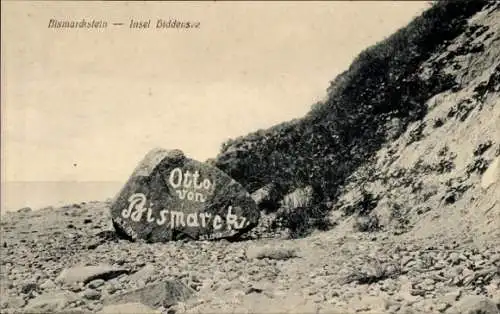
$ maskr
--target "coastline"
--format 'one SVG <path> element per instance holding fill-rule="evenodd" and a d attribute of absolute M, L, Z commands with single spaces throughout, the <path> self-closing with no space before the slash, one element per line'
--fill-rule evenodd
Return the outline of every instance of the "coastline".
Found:
<path fill-rule="evenodd" d="M 37 210 L 49 207 L 59 207 L 94 200 L 104 201 L 115 196 L 123 185 L 123 182 L 113 181 L 12 181 L 2 182 L 1 202 L 2 200 L 0 212 L 2 215 L 7 212 L 14 212 L 23 208 L 29 207 L 33 210 Z"/>

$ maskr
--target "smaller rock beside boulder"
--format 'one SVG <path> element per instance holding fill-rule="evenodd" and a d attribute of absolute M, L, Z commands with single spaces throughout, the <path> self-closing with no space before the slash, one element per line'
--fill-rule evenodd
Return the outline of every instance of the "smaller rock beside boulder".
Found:
<path fill-rule="evenodd" d="M 281 194 L 277 185 L 273 183 L 270 183 L 252 193 L 251 196 L 257 205 L 261 210 L 276 210 L 279 206 L 279 201 Z"/>
<path fill-rule="evenodd" d="M 284 196 L 281 202 L 282 207 L 286 209 L 292 210 L 298 208 L 311 206 L 313 201 L 314 193 L 314 189 L 310 186 L 306 186 L 308 187 L 294 189 L 294 191 Z"/>

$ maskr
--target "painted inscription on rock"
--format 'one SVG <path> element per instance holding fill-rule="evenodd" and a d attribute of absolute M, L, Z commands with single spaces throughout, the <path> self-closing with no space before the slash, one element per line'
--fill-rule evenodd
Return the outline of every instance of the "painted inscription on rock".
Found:
<path fill-rule="evenodd" d="M 203 192 L 208 193 L 213 186 L 213 183 L 209 179 L 205 179 L 199 184 L 199 171 L 195 171 L 193 175 L 189 170 L 183 173 L 181 168 L 175 168 L 170 172 L 168 182 L 175 190 L 178 196 L 182 200 L 187 200 L 191 201 L 204 202 L 206 201 L 206 197 Z M 191 189 L 195 191 L 189 190 Z"/>
<path fill-rule="evenodd" d="M 122 210 L 121 217 L 126 219 L 130 219 L 135 222 L 140 222 L 155 223 L 159 226 L 165 226 L 173 229 L 181 227 L 198 227 L 207 228 L 211 224 L 212 230 L 220 231 L 224 224 L 224 221 L 228 230 L 236 229 L 237 230 L 248 226 L 248 222 L 245 217 L 239 217 L 232 213 L 232 206 L 228 206 L 226 218 L 218 215 L 213 215 L 208 212 L 194 212 L 185 214 L 181 211 L 165 209 L 155 210 L 158 214 L 154 214 L 155 211 L 151 203 L 149 207 L 145 206 L 147 199 L 143 193 L 134 193 L 129 199 L 129 206 Z"/>
<path fill-rule="evenodd" d="M 248 193 L 241 185 L 217 168 L 185 157 L 183 153 L 177 150 L 171 151 L 157 149 L 148 153 L 124 187 L 115 199 L 111 207 L 111 212 L 115 228 L 130 239 L 143 239 L 153 242 L 161 242 L 184 238 L 206 240 L 233 237 L 248 231 L 257 224 L 260 214 L 255 203 Z"/>

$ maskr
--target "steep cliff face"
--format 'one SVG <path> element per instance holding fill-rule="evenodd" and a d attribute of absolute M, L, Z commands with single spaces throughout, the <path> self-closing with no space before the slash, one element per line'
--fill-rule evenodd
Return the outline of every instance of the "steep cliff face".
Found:
<path fill-rule="evenodd" d="M 410 123 L 406 131 L 398 138 L 385 144 L 377 153 L 376 157 L 355 171 L 344 186 L 336 208 L 343 211 L 357 207 L 364 195 L 370 195 L 375 204 L 368 216 L 377 217 L 381 225 L 394 227 L 403 231 L 413 226 L 412 237 L 423 237 L 441 235 L 457 239 L 471 236 L 478 241 L 500 239 L 500 97 L 500 11 L 497 5 L 480 12 L 469 19 L 467 31 L 448 43 L 445 51 L 433 54 L 421 67 L 419 75 L 424 78 L 431 76 L 438 70 L 453 77 L 457 85 L 436 95 L 426 101 L 427 113 L 421 120 Z"/>
<path fill-rule="evenodd" d="M 435 224 L 439 232 L 445 220 L 456 219 L 458 225 L 466 215 L 471 228 L 487 233 L 498 232 L 499 207 L 498 160 L 500 149 L 499 63 L 500 57 L 500 5 L 496 2 L 471 1 L 463 3 L 451 2 L 438 2 L 408 25 L 380 43 L 362 52 L 348 69 L 331 83 L 326 101 L 314 105 L 311 111 L 306 117 L 227 142 L 216 160 L 216 165 L 227 172 L 251 191 L 273 182 L 280 185 L 285 192 L 308 185 L 313 187 L 318 196 L 317 203 L 328 204 L 334 221 L 353 214 L 369 219 L 373 228 L 384 226 L 404 230 L 418 221 L 444 220 Z M 422 233 L 432 232 L 424 227 Z"/>

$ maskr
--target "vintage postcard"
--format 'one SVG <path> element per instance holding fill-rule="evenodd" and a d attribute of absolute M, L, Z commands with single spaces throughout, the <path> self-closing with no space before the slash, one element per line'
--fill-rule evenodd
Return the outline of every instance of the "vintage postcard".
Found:
<path fill-rule="evenodd" d="M 423 313 L 500 313 L 500 4 L 491 1 L 16 1 L 1 1 L 1 102 L 0 313 Z"/>

